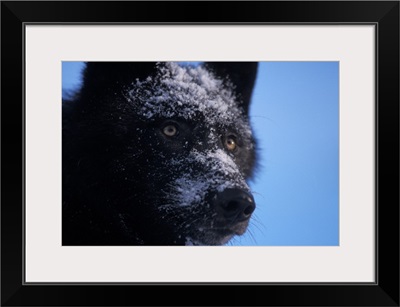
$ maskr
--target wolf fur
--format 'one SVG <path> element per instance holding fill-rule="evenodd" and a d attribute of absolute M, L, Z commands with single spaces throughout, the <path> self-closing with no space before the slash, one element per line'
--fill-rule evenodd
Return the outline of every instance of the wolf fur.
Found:
<path fill-rule="evenodd" d="M 62 224 L 62 245 L 225 245 L 235 236 L 245 233 L 255 207 L 254 199 L 247 181 L 252 177 L 256 163 L 256 144 L 249 121 L 249 107 L 257 70 L 257 62 L 208 62 L 197 66 L 183 65 L 173 62 L 87 62 L 84 70 L 82 88 L 68 100 L 63 102 L 62 158 L 63 201 Z"/>

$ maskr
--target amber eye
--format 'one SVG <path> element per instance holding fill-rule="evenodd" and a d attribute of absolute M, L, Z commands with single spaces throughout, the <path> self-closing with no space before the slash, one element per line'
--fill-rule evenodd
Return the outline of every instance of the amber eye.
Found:
<path fill-rule="evenodd" d="M 162 131 L 163 131 L 163 132 L 166 136 L 171 137 L 176 136 L 178 132 L 178 130 L 176 126 L 172 124 L 169 124 L 165 126 Z"/>
<path fill-rule="evenodd" d="M 235 150 L 237 146 L 236 139 L 234 136 L 230 136 L 226 138 L 225 143 L 226 148 L 230 151 L 235 151 Z"/>

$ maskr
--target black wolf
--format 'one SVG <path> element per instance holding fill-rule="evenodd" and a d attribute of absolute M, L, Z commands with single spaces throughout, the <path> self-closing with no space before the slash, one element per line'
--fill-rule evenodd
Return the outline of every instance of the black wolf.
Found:
<path fill-rule="evenodd" d="M 246 230 L 251 216 L 255 208 L 255 203 L 246 180 L 252 176 L 256 161 L 256 147 L 248 117 L 249 105 L 257 71 L 257 62 L 209 62 L 196 66 L 184 65 L 174 62 L 155 63 L 145 62 L 88 62 L 84 70 L 82 87 L 69 101 L 63 101 L 62 153 L 62 194 L 63 200 L 62 223 L 62 245 L 224 245 L 235 235 L 242 235 Z"/>

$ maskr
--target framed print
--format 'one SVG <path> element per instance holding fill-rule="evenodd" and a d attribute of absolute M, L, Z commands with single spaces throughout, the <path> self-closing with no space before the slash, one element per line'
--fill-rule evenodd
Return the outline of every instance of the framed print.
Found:
<path fill-rule="evenodd" d="M 2 103 L 1 302 L 4 306 L 179 305 L 305 306 L 399 306 L 399 3 L 395 1 L 331 2 L 327 1 L 191 2 L 20 2 L 4 1 L 2 6 Z M 182 296 L 183 290 L 193 299 L 189 302 Z"/>

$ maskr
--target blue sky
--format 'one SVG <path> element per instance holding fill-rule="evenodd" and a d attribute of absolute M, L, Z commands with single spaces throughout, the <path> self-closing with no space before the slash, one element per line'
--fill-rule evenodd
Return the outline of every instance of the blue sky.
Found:
<path fill-rule="evenodd" d="M 260 62 L 259 70 L 253 95 L 250 111 L 250 118 L 259 148 L 259 168 L 254 179 L 250 183 L 257 205 L 254 218 L 246 234 L 233 240 L 229 245 L 296 246 L 332 246 L 339 245 L 339 62 Z M 80 70 L 83 64 L 79 62 L 63 62 L 62 71 L 63 92 L 78 87 L 80 83 Z"/>

